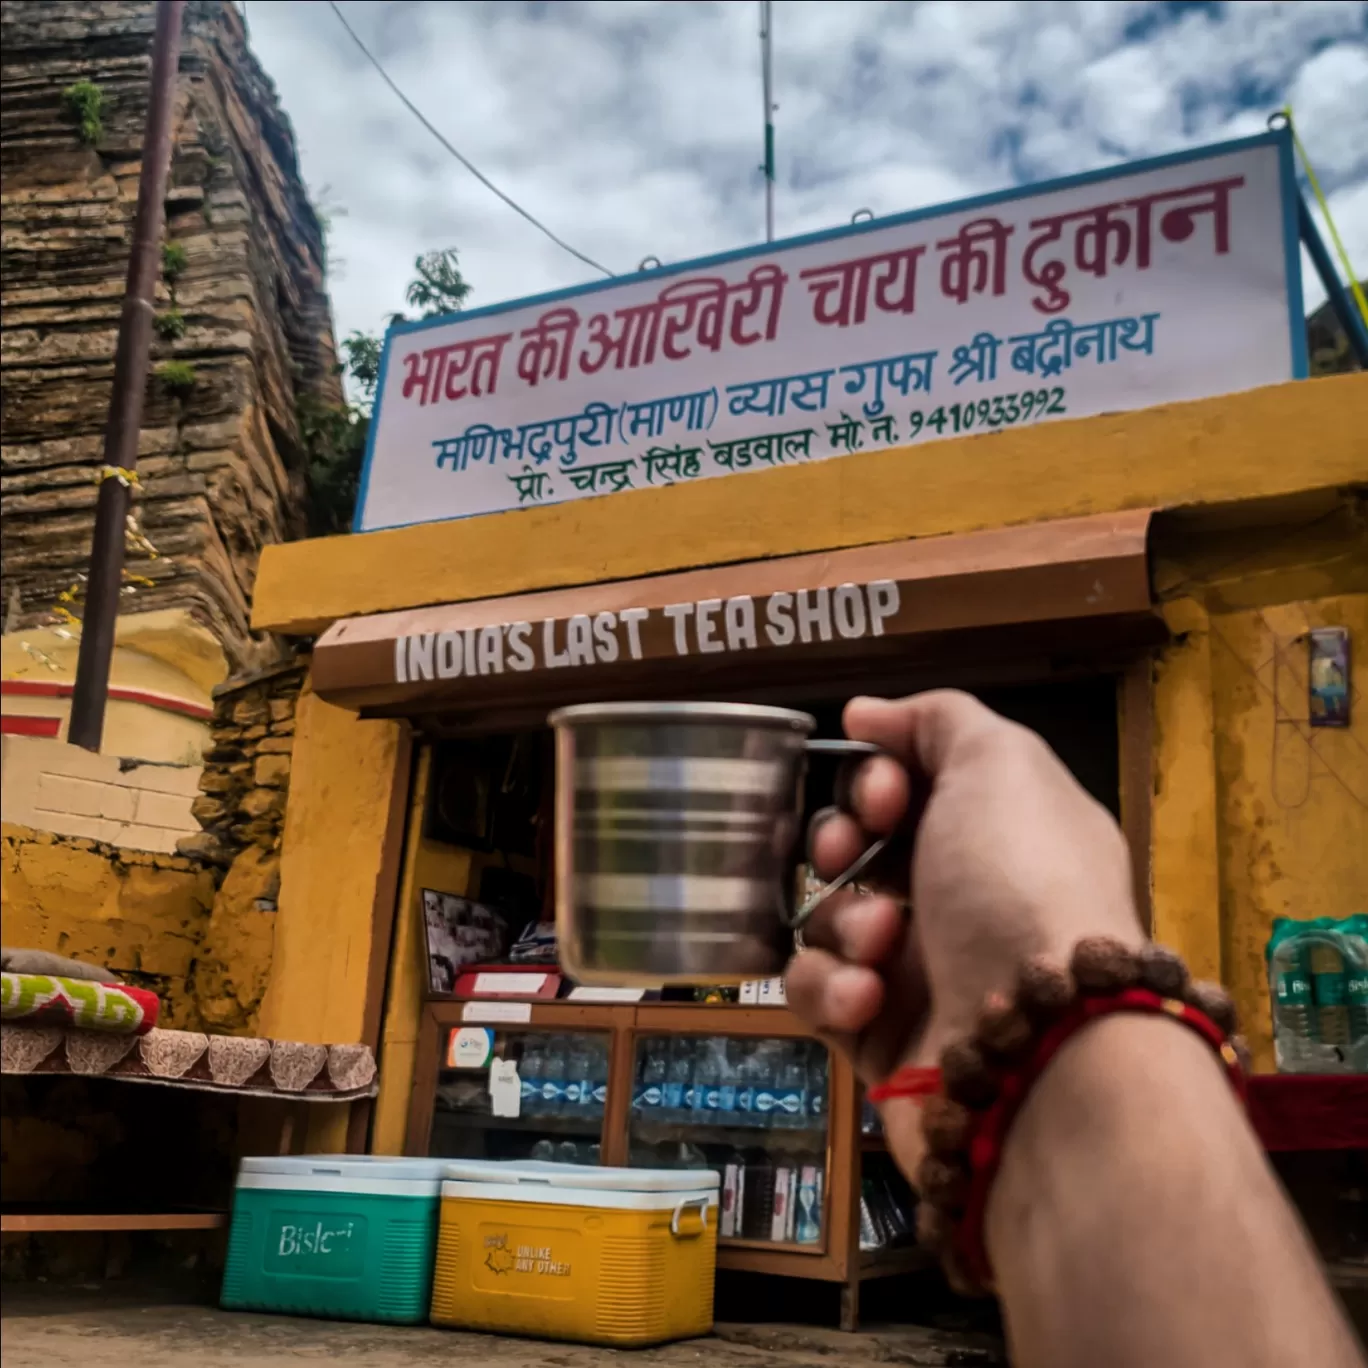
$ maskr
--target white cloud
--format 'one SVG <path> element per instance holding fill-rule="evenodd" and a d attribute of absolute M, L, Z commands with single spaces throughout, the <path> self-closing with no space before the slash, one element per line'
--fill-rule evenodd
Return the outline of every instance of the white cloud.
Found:
<path fill-rule="evenodd" d="M 1261 130 L 1268 114 L 1290 99 L 1357 271 L 1368 274 L 1368 2 L 1164 5 L 1117 0 L 983 0 L 913 4 L 895 0 L 775 0 L 774 17 L 779 230 L 783 235 L 843 223 L 861 206 L 889 213 Z M 671 262 L 757 241 L 764 230 L 758 8 L 748 0 L 348 0 L 343 12 L 404 91 L 483 172 L 561 236 L 615 272 L 631 271 L 648 254 Z M 455 245 L 478 305 L 584 282 L 595 274 L 504 206 L 450 157 L 395 99 L 323 3 L 249 0 L 251 41 L 298 132 L 305 180 L 347 211 L 333 223 L 332 249 L 346 264 L 332 285 L 339 333 L 376 329 L 399 307 L 418 252 Z M 1306 280 L 1309 305 L 1323 297 L 1318 281 Z"/>
<path fill-rule="evenodd" d="M 1363 177 L 1368 171 L 1368 133 L 1362 116 L 1368 109 L 1368 45 L 1340 43 L 1320 51 L 1300 68 L 1290 89 L 1290 101 L 1301 137 L 1314 151 L 1318 173 L 1340 178 Z"/>

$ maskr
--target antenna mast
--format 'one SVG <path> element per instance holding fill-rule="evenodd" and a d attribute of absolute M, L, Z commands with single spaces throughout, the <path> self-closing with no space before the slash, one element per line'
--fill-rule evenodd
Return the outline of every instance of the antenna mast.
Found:
<path fill-rule="evenodd" d="M 775 174 L 773 113 L 776 107 L 773 102 L 772 46 L 771 42 L 772 0 L 760 0 L 760 33 L 762 56 L 762 75 L 764 110 L 764 157 L 766 242 L 772 242 L 774 238 L 774 196 Z"/>

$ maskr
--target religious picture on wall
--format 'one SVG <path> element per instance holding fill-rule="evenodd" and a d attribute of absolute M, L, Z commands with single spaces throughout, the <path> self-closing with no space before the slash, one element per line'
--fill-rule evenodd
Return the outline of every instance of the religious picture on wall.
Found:
<path fill-rule="evenodd" d="M 1346 727 L 1350 724 L 1350 639 L 1348 629 L 1341 627 L 1312 629 L 1309 634 L 1309 653 L 1308 700 L 1310 725 L 1317 727 L 1329 726 Z"/>
<path fill-rule="evenodd" d="M 457 978 L 465 966 L 497 960 L 507 949 L 507 927 L 497 913 L 479 903 L 447 893 L 426 889 L 422 892 L 428 971 L 428 991 L 430 996 L 447 996 L 453 992 Z"/>

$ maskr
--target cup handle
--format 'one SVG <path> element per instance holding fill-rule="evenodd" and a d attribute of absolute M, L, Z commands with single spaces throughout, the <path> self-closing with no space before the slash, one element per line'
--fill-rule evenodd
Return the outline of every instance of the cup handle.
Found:
<path fill-rule="evenodd" d="M 828 898 L 853 881 L 879 856 L 888 844 L 888 838 L 879 838 L 864 851 L 836 878 L 807 900 L 790 915 L 782 904 L 780 914 L 785 926 L 792 930 L 799 930 Z M 886 753 L 874 743 L 844 739 L 821 739 L 804 742 L 807 753 L 848 758 L 854 757 L 865 758 Z"/>

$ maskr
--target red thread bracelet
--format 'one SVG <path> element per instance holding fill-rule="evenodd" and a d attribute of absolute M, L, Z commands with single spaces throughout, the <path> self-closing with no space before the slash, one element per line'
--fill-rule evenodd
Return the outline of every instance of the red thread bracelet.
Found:
<path fill-rule="evenodd" d="M 984 1242 L 984 1220 L 988 1196 L 997 1173 L 1008 1132 L 1029 1092 L 1063 1044 L 1082 1027 L 1101 1017 L 1123 1011 L 1168 1016 L 1196 1033 L 1218 1053 L 1239 1099 L 1246 1100 L 1246 1084 L 1237 1053 L 1223 1032 L 1205 1013 L 1181 1001 L 1144 988 L 1132 987 L 1110 993 L 1081 996 L 1044 1032 L 1023 1065 L 1001 1073 L 997 1097 L 977 1118 L 968 1149 L 970 1180 L 962 1217 L 957 1223 L 955 1251 L 965 1272 L 985 1286 L 991 1286 L 991 1267 Z M 871 1101 L 880 1102 L 896 1098 L 923 1098 L 942 1090 L 940 1069 L 907 1066 L 867 1093 Z"/>
<path fill-rule="evenodd" d="M 894 1098 L 917 1098 L 931 1095 L 941 1090 L 941 1071 L 934 1067 L 918 1067 L 908 1066 L 898 1070 L 882 1084 L 869 1088 L 866 1093 L 868 1101 L 878 1103 Z"/>

